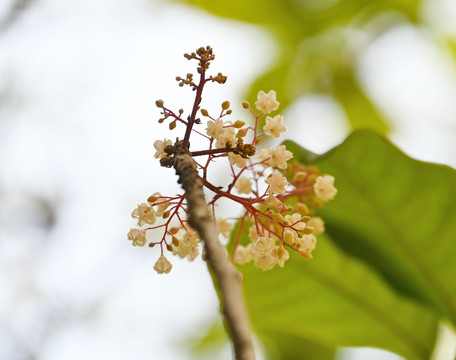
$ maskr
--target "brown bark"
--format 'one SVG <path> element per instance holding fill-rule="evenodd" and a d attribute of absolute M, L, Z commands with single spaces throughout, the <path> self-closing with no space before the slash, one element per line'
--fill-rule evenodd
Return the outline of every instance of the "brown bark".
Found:
<path fill-rule="evenodd" d="M 190 226 L 197 231 L 205 246 L 206 252 L 206 259 L 214 274 L 220 291 L 220 302 L 233 344 L 236 360 L 255 360 L 255 355 L 253 344 L 253 337 L 242 292 L 242 280 L 241 275 L 229 259 L 225 248 L 220 242 L 214 220 L 210 215 L 204 193 L 202 181 L 197 172 L 197 166 L 187 149 L 181 148 L 173 158 L 173 165 L 185 192 L 188 206 L 188 218 Z"/>

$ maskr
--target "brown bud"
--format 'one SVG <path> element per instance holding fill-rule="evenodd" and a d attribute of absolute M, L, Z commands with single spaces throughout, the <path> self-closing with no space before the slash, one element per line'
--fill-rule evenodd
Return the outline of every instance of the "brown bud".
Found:
<path fill-rule="evenodd" d="M 170 244 L 166 244 L 166 247 L 168 251 L 173 251 L 173 249 L 171 245 Z"/>
<path fill-rule="evenodd" d="M 163 219 L 165 219 L 169 217 L 170 215 L 170 211 L 168 210 L 169 211 L 165 211 L 162 216 Z"/>
<path fill-rule="evenodd" d="M 172 244 L 177 247 L 178 245 L 179 247 L 179 241 L 174 235 L 172 238 Z"/>
<path fill-rule="evenodd" d="M 157 244 L 155 243 L 149 243 L 149 245 L 148 246 L 152 248 L 153 247 Z"/>
<path fill-rule="evenodd" d="M 168 231 L 172 234 L 177 234 L 175 233 L 179 232 L 180 229 L 178 228 L 174 228 L 176 227 L 172 228 Z"/>
<path fill-rule="evenodd" d="M 164 101 L 160 99 L 159 101 L 158 99 L 155 103 L 158 108 L 162 108 L 164 105 Z"/>
<path fill-rule="evenodd" d="M 176 120 L 175 120 L 171 122 L 170 121 L 169 128 L 171 130 L 173 130 L 176 126 Z"/>
<path fill-rule="evenodd" d="M 223 111 L 224 110 L 228 110 L 230 106 L 230 102 L 228 101 L 224 101 L 221 106 L 222 106 Z"/>
<path fill-rule="evenodd" d="M 201 114 L 204 116 L 208 116 L 208 111 L 205 109 L 201 109 Z"/>
<path fill-rule="evenodd" d="M 160 197 L 158 197 L 153 195 L 151 196 L 147 199 L 148 202 L 152 204 L 156 202 Z"/>
<path fill-rule="evenodd" d="M 243 101 L 242 103 L 242 107 L 245 109 L 249 109 L 250 107 L 250 105 L 248 101 Z"/>

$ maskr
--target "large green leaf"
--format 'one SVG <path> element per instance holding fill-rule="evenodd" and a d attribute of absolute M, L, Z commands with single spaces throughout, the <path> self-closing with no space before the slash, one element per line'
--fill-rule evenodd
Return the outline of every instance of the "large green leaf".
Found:
<path fill-rule="evenodd" d="M 251 265 L 240 266 L 244 276 L 246 298 L 254 327 L 260 338 L 273 336 L 276 348 L 287 353 L 288 358 L 305 359 L 306 349 L 309 342 L 332 348 L 339 346 L 367 346 L 383 348 L 403 356 L 408 359 L 429 359 L 435 341 L 437 321 L 435 316 L 425 308 L 399 295 L 385 283 L 366 265 L 341 251 L 325 237 L 320 236 L 314 260 L 305 260 L 298 256 L 292 256 L 283 269 L 277 267 L 270 271 L 265 272 Z M 315 360 L 326 359 L 326 357 L 311 356 L 307 358 Z M 288 345 L 293 338 L 293 348 Z"/>
<path fill-rule="evenodd" d="M 456 325 L 456 266 L 454 262 L 456 247 L 456 171 L 450 167 L 417 161 L 407 156 L 380 135 L 370 131 L 358 131 L 348 137 L 344 143 L 322 156 L 316 156 L 288 141 L 287 148 L 294 152 L 296 159 L 305 163 L 316 163 L 321 171 L 334 175 L 339 192 L 335 201 L 331 202 L 320 212 L 326 223 L 327 232 L 338 247 L 368 264 L 372 267 L 399 292 L 427 304 L 437 315 L 447 318 Z"/>

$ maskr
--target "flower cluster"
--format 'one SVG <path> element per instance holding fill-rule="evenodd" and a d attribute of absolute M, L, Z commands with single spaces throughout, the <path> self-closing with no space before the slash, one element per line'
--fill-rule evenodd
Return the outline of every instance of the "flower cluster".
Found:
<path fill-rule="evenodd" d="M 314 216 L 313 208 L 318 208 L 337 194 L 332 175 L 319 175 L 318 169 L 290 161 L 294 155 L 283 145 L 272 147 L 259 147 L 261 140 L 265 137 L 278 138 L 287 131 L 282 114 L 268 115 L 277 110 L 279 106 L 275 91 L 259 91 L 254 110 L 246 100 L 241 104 L 249 113 L 253 120 L 250 126 L 243 121 L 227 119 L 232 113 L 229 101 L 222 102 L 220 113 L 214 116 L 200 106 L 202 90 L 207 82 L 225 83 L 227 77 L 219 73 L 215 76 L 207 76 L 206 72 L 214 56 L 210 46 L 185 55 L 186 59 L 198 61 L 199 83 L 195 82 L 192 74 L 176 78 L 180 86 L 189 86 L 196 91 L 194 106 L 188 117 L 184 120 L 182 109 L 175 112 L 166 107 L 162 99 L 156 102 L 163 116 L 158 123 L 170 120 L 169 126 L 172 131 L 180 122 L 185 128 L 184 139 L 173 142 L 167 139 L 154 141 L 155 157 L 159 159 L 162 166 L 171 167 L 178 147 L 190 147 L 190 136 L 200 136 L 207 139 L 207 148 L 190 152 L 193 158 L 201 157 L 203 161 L 195 161 L 202 182 L 205 188 L 215 194 L 208 203 L 221 237 L 227 239 L 231 237 L 235 243 L 232 258 L 235 263 L 244 264 L 253 261 L 256 266 L 264 270 L 272 269 L 276 265 L 282 267 L 290 257 L 289 250 L 295 251 L 305 258 L 311 258 L 316 245 L 316 236 L 325 230 L 322 218 Z M 134 246 L 160 246 L 161 254 L 154 267 L 159 274 L 170 272 L 172 265 L 165 256 L 165 250 L 184 259 L 194 260 L 200 252 L 200 241 L 197 232 L 188 225 L 185 198 L 185 194 L 167 198 L 156 192 L 133 211 L 131 216 L 137 220 L 138 228 L 131 229 L 127 236 Z M 225 188 L 211 183 L 208 179 L 209 169 L 214 160 L 226 161 L 231 183 Z M 228 199 L 242 206 L 245 212 L 236 218 L 222 219 L 216 217 L 217 201 L 222 198 Z M 161 229 L 163 234 L 158 241 L 148 241 L 146 235 L 148 230 Z M 234 220 L 241 224 L 237 234 L 232 234 Z M 196 129 L 201 124 L 204 129 Z"/>

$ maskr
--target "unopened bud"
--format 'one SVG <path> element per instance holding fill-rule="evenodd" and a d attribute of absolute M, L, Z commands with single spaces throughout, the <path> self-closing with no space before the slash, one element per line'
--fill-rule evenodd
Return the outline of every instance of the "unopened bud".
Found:
<path fill-rule="evenodd" d="M 305 216 L 300 220 L 305 223 L 306 223 L 311 220 L 311 217 L 309 216 Z"/>
<path fill-rule="evenodd" d="M 173 130 L 176 126 L 176 120 L 171 122 L 170 121 L 169 128 L 171 130 Z"/>
<path fill-rule="evenodd" d="M 157 244 L 155 243 L 149 243 L 149 245 L 148 246 L 152 248 L 153 247 Z"/>
<path fill-rule="evenodd" d="M 157 107 L 162 108 L 164 105 L 164 101 L 162 100 L 157 100 L 155 103 Z"/>
<path fill-rule="evenodd" d="M 205 109 L 201 109 L 201 114 L 204 116 L 208 116 L 209 115 L 207 110 Z"/>
<path fill-rule="evenodd" d="M 230 102 L 228 101 L 224 101 L 221 106 L 223 110 L 228 110 L 230 106 Z"/>
<path fill-rule="evenodd" d="M 294 176 L 294 180 L 298 182 L 302 181 L 307 177 L 307 173 L 302 171 L 298 171 Z"/>
<path fill-rule="evenodd" d="M 179 241 L 174 235 L 172 238 L 172 244 L 177 247 L 178 245 L 179 247 Z"/>
<path fill-rule="evenodd" d="M 314 232 L 314 228 L 309 226 L 306 226 L 306 228 L 304 228 L 303 233 L 307 235 L 312 234 Z"/>
<path fill-rule="evenodd" d="M 153 195 L 151 196 L 146 200 L 150 203 L 151 204 L 152 204 L 156 202 L 160 197 L 158 197 Z"/>
<path fill-rule="evenodd" d="M 178 228 L 171 228 L 170 230 L 169 228 L 169 233 L 173 234 L 174 235 L 179 232 L 180 229 Z"/>
<path fill-rule="evenodd" d="M 302 214 L 309 214 L 310 210 L 309 212 L 308 206 L 303 203 L 299 203 L 296 205 L 295 212 Z"/>
<path fill-rule="evenodd" d="M 173 251 L 173 249 L 171 245 L 170 244 L 166 244 L 166 247 L 168 251 Z"/>
<path fill-rule="evenodd" d="M 245 109 L 249 109 L 250 107 L 250 105 L 248 101 L 243 101 L 242 103 L 242 107 Z"/>
<path fill-rule="evenodd" d="M 232 110 L 230 109 L 228 110 L 227 110 L 226 114 L 230 115 L 232 112 Z"/>
<path fill-rule="evenodd" d="M 295 234 L 291 231 L 285 231 L 284 237 L 283 238 L 285 242 L 291 246 L 293 246 L 295 243 Z"/>
<path fill-rule="evenodd" d="M 238 138 L 242 138 L 246 136 L 247 132 L 248 129 L 246 128 L 242 128 L 244 129 L 241 129 L 237 132 L 236 137 Z"/>
<path fill-rule="evenodd" d="M 170 211 L 168 210 L 169 211 L 165 211 L 162 216 L 163 219 L 165 219 L 169 217 L 170 215 Z"/>
<path fill-rule="evenodd" d="M 242 128 L 245 124 L 245 122 L 238 120 L 233 124 L 233 127 L 238 129 Z"/>

